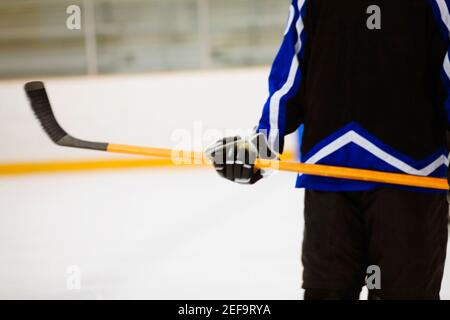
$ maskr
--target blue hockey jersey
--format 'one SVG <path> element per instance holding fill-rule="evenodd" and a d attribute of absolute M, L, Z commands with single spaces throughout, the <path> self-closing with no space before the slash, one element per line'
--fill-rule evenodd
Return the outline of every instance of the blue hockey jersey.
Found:
<path fill-rule="evenodd" d="M 258 126 L 258 132 L 265 132 L 273 149 L 283 151 L 285 136 L 295 131 L 300 125 L 304 125 L 301 161 L 305 163 L 331 165 L 435 177 L 445 177 L 449 163 L 446 136 L 450 121 L 450 63 L 448 54 L 450 34 L 450 0 L 293 0 L 287 26 L 281 47 L 274 61 L 269 78 L 269 95 Z M 315 190 L 340 191 L 371 190 L 382 184 L 304 175 L 300 175 L 296 186 Z"/>

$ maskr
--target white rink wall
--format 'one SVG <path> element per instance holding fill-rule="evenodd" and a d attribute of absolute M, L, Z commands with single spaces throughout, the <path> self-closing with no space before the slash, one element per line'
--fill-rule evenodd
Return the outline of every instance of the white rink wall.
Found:
<path fill-rule="evenodd" d="M 207 71 L 172 73 L 161 73 L 127 76 L 108 76 L 92 78 L 68 78 L 28 79 L 0 82 L 0 162 L 111 157 L 98 152 L 62 148 L 52 145 L 39 126 L 32 113 L 23 89 L 23 84 L 30 80 L 45 80 L 50 100 L 57 118 L 66 130 L 77 137 L 108 142 L 160 147 L 189 147 L 189 141 L 180 136 L 186 133 L 191 135 L 193 149 L 199 150 L 210 142 L 215 132 L 220 135 L 235 130 L 250 130 L 257 124 L 267 95 L 267 81 L 269 70 L 265 68 L 222 71 Z M 287 149 L 294 150 L 294 146 L 287 145 Z M 288 140 L 295 141 L 295 137 Z"/>

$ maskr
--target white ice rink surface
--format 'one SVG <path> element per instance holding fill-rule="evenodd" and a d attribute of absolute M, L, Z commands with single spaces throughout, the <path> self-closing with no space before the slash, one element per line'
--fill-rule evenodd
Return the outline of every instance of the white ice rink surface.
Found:
<path fill-rule="evenodd" d="M 279 173 L 252 187 L 235 185 L 222 180 L 209 170 L 158 169 L 92 172 L 0 178 L 0 298 L 63 299 L 249 299 L 298 299 L 302 298 L 301 283 L 301 255 L 303 192 L 292 187 L 296 176 Z M 81 271 L 81 290 L 67 290 L 68 271 L 69 266 L 78 266 Z M 449 267 L 447 270 L 441 298 L 450 299 Z"/>
<path fill-rule="evenodd" d="M 209 170 L 150 170 L 114 171 L 56 175 L 41 175 L 0 179 L 0 192 L 2 199 L 0 203 L 0 298 L 83 298 L 210 299 L 295 299 L 300 297 L 300 260 L 302 192 L 293 188 L 294 176 L 280 174 L 251 188 L 235 185 L 222 180 Z M 82 286 L 80 291 L 70 291 L 66 289 L 67 269 L 71 265 L 80 266 L 82 274 Z"/>

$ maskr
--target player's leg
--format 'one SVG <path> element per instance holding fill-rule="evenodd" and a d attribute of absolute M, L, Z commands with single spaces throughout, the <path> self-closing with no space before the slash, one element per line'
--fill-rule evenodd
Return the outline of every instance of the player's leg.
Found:
<path fill-rule="evenodd" d="M 369 233 L 369 264 L 380 266 L 381 273 L 381 290 L 370 291 L 369 298 L 374 299 L 439 299 L 439 293 L 444 269 L 448 232 L 448 204 L 444 193 L 423 193 L 391 188 L 385 188 L 371 192 L 367 192 L 365 200 L 367 207 L 365 215 L 366 222 Z"/>
<path fill-rule="evenodd" d="M 357 300 L 365 280 L 366 252 L 366 237 L 364 229 L 364 221 L 361 208 L 361 192 L 346 193 L 342 192 L 324 192 L 305 190 L 305 228 L 303 244 L 302 259 L 304 268 L 303 279 L 303 287 L 305 291 L 305 300 L 343 299 Z"/>

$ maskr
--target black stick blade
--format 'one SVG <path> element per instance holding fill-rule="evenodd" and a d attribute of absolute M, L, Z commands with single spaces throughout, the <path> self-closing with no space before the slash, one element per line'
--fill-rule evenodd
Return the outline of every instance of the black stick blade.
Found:
<path fill-rule="evenodd" d="M 33 82 L 29 82 L 25 84 L 25 90 L 31 105 L 33 111 L 38 120 L 45 131 L 54 143 L 59 144 L 57 143 L 68 134 L 65 131 L 58 123 L 56 119 L 52 110 L 50 102 L 43 82 L 39 81 L 35 81 Z"/>
<path fill-rule="evenodd" d="M 33 81 L 25 84 L 24 88 L 29 99 L 33 111 L 44 130 L 53 142 L 61 146 L 95 150 L 106 151 L 108 146 L 107 143 L 87 141 L 78 139 L 70 135 L 60 126 L 55 117 L 43 82 L 39 81 Z"/>

